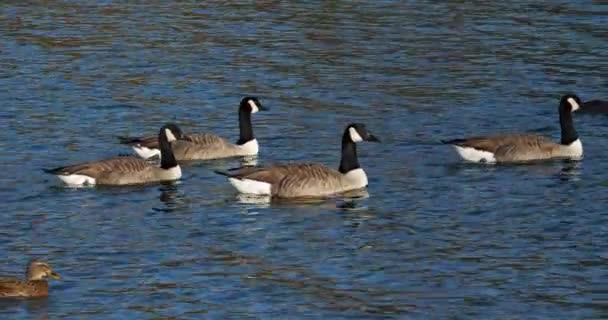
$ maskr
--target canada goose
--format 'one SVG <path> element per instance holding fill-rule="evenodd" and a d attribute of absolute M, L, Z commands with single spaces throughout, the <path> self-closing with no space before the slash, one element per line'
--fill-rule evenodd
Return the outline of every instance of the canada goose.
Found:
<path fill-rule="evenodd" d="M 583 112 L 596 113 L 608 113 L 608 101 L 598 100 L 591 100 L 583 103 L 582 103 L 581 107 L 581 111 Z"/>
<path fill-rule="evenodd" d="M 48 285 L 47 278 L 60 279 L 58 274 L 54 273 L 50 265 L 46 262 L 37 260 L 33 260 L 28 265 L 26 273 L 26 277 L 23 281 L 16 278 L 0 278 L 0 297 L 4 298 L 15 297 L 44 297 L 48 296 Z"/>
<path fill-rule="evenodd" d="M 347 191 L 366 187 L 368 183 L 367 176 L 359 164 L 356 149 L 356 143 L 362 141 L 380 142 L 377 138 L 368 132 L 364 124 L 353 123 L 348 125 L 345 130 L 342 139 L 341 161 L 338 171 L 317 163 L 296 163 L 263 167 L 247 167 L 226 172 L 216 171 L 216 173 L 227 176 L 231 184 L 241 193 L 247 194 L 268 195 L 280 198 L 313 197 L 321 197 L 341 193 Z"/>
<path fill-rule="evenodd" d="M 474 162 L 486 162 L 490 163 L 501 162 L 518 162 L 556 158 L 579 159 L 583 156 L 582 144 L 573 124 L 572 113 L 580 108 L 581 100 L 575 95 L 565 95 L 561 98 L 559 109 L 561 132 L 561 143 L 556 143 L 545 137 L 531 134 L 508 134 L 483 137 L 482 136 L 444 141 L 444 143 L 453 145 L 457 152 L 463 159 Z"/>
<path fill-rule="evenodd" d="M 175 180 L 179 179 L 182 176 L 181 169 L 176 160 L 171 149 L 170 141 L 175 141 L 177 136 L 182 135 L 178 127 L 172 124 L 167 124 L 160 129 L 158 136 L 159 143 L 162 156 L 161 159 L 160 167 L 140 158 L 128 156 L 121 156 L 108 159 L 45 170 L 48 173 L 54 174 L 65 183 L 71 185 L 123 185 Z"/>
<path fill-rule="evenodd" d="M 261 110 L 266 110 L 255 97 L 246 97 L 241 100 L 239 108 L 239 117 L 240 137 L 238 141 L 234 144 L 216 135 L 210 134 L 203 134 L 181 135 L 172 144 L 175 157 L 178 161 L 189 160 L 205 160 L 241 156 L 257 155 L 259 148 L 258 143 L 254 136 L 251 121 L 251 114 L 255 113 Z M 147 159 L 159 155 L 158 146 L 158 140 L 156 136 L 147 136 L 145 137 L 119 137 L 121 143 L 131 145 L 134 151 L 142 158 Z"/>

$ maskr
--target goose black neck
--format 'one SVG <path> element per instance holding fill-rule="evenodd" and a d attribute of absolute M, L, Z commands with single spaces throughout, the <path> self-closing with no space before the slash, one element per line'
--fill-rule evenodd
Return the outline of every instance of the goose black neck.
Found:
<path fill-rule="evenodd" d="M 162 131 L 158 138 L 159 142 L 159 146 L 161 155 L 161 169 L 169 169 L 177 166 L 178 164 L 174 155 L 171 145 L 166 136 Z"/>
<path fill-rule="evenodd" d="M 572 112 L 565 106 L 560 106 L 559 111 L 560 116 L 561 136 L 561 144 L 568 145 L 575 141 L 579 138 L 573 122 Z"/>
<path fill-rule="evenodd" d="M 351 140 L 348 129 L 347 131 L 346 129 L 342 139 L 341 161 L 340 163 L 339 172 L 344 174 L 352 170 L 360 168 L 360 165 L 358 161 L 356 146 L 356 143 Z"/>
<path fill-rule="evenodd" d="M 241 107 L 239 110 L 239 122 L 240 136 L 237 142 L 238 146 L 244 144 L 254 139 L 254 136 L 251 121 L 251 112 Z"/>

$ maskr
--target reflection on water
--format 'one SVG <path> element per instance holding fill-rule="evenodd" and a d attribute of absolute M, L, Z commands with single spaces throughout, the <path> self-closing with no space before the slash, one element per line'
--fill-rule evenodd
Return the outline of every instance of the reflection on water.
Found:
<path fill-rule="evenodd" d="M 161 193 L 159 197 L 160 201 L 164 204 L 164 207 L 156 210 L 168 212 L 178 211 L 188 205 L 186 200 L 183 194 L 179 192 L 178 185 L 180 184 L 177 182 L 171 182 L 169 183 L 163 183 L 159 189 Z"/>
<path fill-rule="evenodd" d="M 346 210 L 352 210 L 361 209 L 359 201 L 368 198 L 369 194 L 366 189 L 360 189 L 358 190 L 354 190 L 338 195 L 331 197 L 317 197 L 295 198 L 275 198 L 265 195 L 241 194 L 237 194 L 236 198 L 239 203 L 249 205 L 256 205 L 260 207 L 268 207 L 272 204 L 277 206 L 294 207 L 317 206 L 328 207 L 332 204 L 335 204 L 335 207 Z"/>

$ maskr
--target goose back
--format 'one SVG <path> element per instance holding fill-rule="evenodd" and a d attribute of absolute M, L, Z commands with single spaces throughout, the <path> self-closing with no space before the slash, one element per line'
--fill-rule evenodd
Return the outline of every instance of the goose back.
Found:
<path fill-rule="evenodd" d="M 99 161 L 90 162 L 54 169 L 51 173 L 59 175 L 58 177 L 75 175 L 89 177 L 95 180 L 88 182 L 92 184 L 109 185 L 120 185 L 137 184 L 168 180 L 175 180 L 181 176 L 181 170 L 179 166 L 166 170 L 161 168 L 142 159 L 134 157 L 117 157 Z"/>
<path fill-rule="evenodd" d="M 225 139 L 216 135 L 210 134 L 198 134 L 194 135 L 188 135 L 181 139 L 172 142 L 172 148 L 177 160 L 204 160 L 224 158 L 229 157 L 250 155 L 257 154 L 257 141 L 255 140 L 251 141 L 244 145 L 236 145 L 231 143 Z M 255 142 L 255 150 L 251 150 L 247 147 Z"/>
<path fill-rule="evenodd" d="M 262 182 L 270 184 L 271 195 L 284 198 L 326 196 L 354 189 L 362 188 L 367 185 L 367 178 L 363 184 L 360 179 L 351 179 L 351 173 L 343 174 L 336 170 L 320 164 L 314 163 L 295 163 L 293 164 L 277 165 L 264 168 L 249 167 L 240 169 L 235 172 L 230 172 L 229 177 L 241 180 L 250 180 Z"/>

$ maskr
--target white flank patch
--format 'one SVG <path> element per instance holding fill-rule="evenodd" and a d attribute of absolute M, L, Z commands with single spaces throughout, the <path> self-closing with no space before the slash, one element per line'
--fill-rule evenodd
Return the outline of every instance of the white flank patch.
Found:
<path fill-rule="evenodd" d="M 354 188 L 362 188 L 367 186 L 368 185 L 368 181 L 367 176 L 363 169 L 359 168 L 358 169 L 354 169 L 349 171 L 345 174 L 345 179 L 346 179 L 352 184 Z"/>
<path fill-rule="evenodd" d="M 568 156 L 574 159 L 581 158 L 583 154 L 583 149 L 582 142 L 578 139 L 568 145 L 563 146 L 563 148 L 565 148 L 567 155 Z"/>
<path fill-rule="evenodd" d="M 360 142 L 364 140 L 362 138 L 359 134 L 355 128 L 351 127 L 349 129 L 349 133 L 352 141 L 356 143 L 356 142 Z"/>
<path fill-rule="evenodd" d="M 271 195 L 271 184 L 264 182 L 248 179 L 244 179 L 228 178 L 229 182 L 241 193 L 246 194 L 267 195 Z"/>
<path fill-rule="evenodd" d="M 132 147 L 132 148 L 138 156 L 144 159 L 148 159 L 154 157 L 154 156 L 158 156 L 160 160 L 161 155 L 160 151 L 161 150 L 152 148 L 152 149 L 139 145 L 135 146 Z"/>
<path fill-rule="evenodd" d="M 493 153 L 472 148 L 463 147 L 454 145 L 453 146 L 461 157 L 467 161 L 476 162 L 480 162 L 495 163 L 496 160 Z"/>
<path fill-rule="evenodd" d="M 167 138 L 167 141 L 171 142 L 177 140 L 175 136 L 171 130 L 167 128 L 165 130 L 165 134 Z"/>
<path fill-rule="evenodd" d="M 166 171 L 168 174 L 169 178 L 175 179 L 176 180 L 182 177 L 182 174 L 181 167 L 178 165 L 172 168 L 166 169 Z"/>
<path fill-rule="evenodd" d="M 258 139 L 253 139 L 239 146 L 242 150 L 242 155 L 257 155 L 259 151 L 259 146 L 257 140 Z"/>
<path fill-rule="evenodd" d="M 74 174 L 70 175 L 57 175 L 57 177 L 65 183 L 65 184 L 77 186 L 82 185 L 95 185 L 96 183 L 96 179 L 89 176 L 83 175 Z"/>
<path fill-rule="evenodd" d="M 248 100 L 248 104 L 249 104 L 251 108 L 251 113 L 254 114 L 252 113 L 257 113 L 259 110 L 258 106 L 256 104 L 253 100 Z"/>
<path fill-rule="evenodd" d="M 568 98 L 567 101 L 571 104 L 572 108 L 572 112 L 573 112 L 579 109 L 580 107 L 579 105 L 574 98 Z"/>

